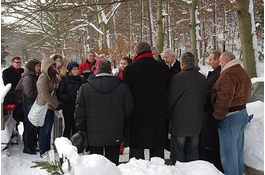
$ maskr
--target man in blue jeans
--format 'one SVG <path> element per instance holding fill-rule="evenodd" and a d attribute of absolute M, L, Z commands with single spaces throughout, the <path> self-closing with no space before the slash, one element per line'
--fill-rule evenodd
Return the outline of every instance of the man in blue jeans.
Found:
<path fill-rule="evenodd" d="M 169 114 L 169 121 L 171 122 L 170 131 L 171 137 L 170 158 L 174 165 L 176 161 L 184 162 L 198 160 L 199 158 L 199 135 L 201 130 L 202 124 L 204 106 L 206 98 L 207 85 L 206 78 L 202 74 L 197 71 L 195 64 L 195 58 L 193 54 L 189 52 L 187 52 L 182 55 L 180 62 L 181 72 L 175 75 L 172 79 L 169 85 L 168 96 L 167 110 Z M 186 152 L 184 151 L 186 146 Z"/>
<path fill-rule="evenodd" d="M 214 108 L 213 116 L 218 120 L 220 120 L 218 131 L 220 143 L 220 151 L 221 161 L 224 171 L 225 175 L 243 175 L 244 167 L 244 129 L 248 122 L 248 115 L 246 109 L 246 103 L 248 102 L 251 88 L 251 82 L 249 77 L 247 73 L 240 65 L 240 61 L 230 52 L 223 52 L 220 57 L 221 74 L 219 78 L 213 87 L 212 90 L 211 100 Z"/>

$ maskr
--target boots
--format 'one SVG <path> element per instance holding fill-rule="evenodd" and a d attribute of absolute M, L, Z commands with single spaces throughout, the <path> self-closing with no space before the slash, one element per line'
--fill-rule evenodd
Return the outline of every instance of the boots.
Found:
<path fill-rule="evenodd" d="M 31 139 L 31 144 L 30 145 L 31 149 L 32 149 L 36 152 L 40 152 L 39 148 L 38 150 L 37 142 L 38 138 L 37 140 L 37 135 L 34 133 L 31 134 L 31 138 L 30 141 Z"/>
<path fill-rule="evenodd" d="M 30 138 L 30 134 L 25 134 L 24 132 L 23 137 L 24 146 L 23 153 L 31 154 L 32 155 L 36 155 L 36 151 L 31 148 L 31 139 L 33 138 Z"/>

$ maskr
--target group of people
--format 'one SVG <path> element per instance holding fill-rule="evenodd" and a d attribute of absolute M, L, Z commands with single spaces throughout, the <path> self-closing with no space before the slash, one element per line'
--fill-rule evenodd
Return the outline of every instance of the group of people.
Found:
<path fill-rule="evenodd" d="M 161 57 L 155 49 L 145 42 L 139 42 L 134 49 L 135 54 L 132 60 L 125 56 L 120 62 L 119 71 L 113 75 L 110 62 L 104 59 L 96 60 L 96 53 L 92 50 L 88 52 L 87 60 L 79 65 L 75 62 L 69 62 L 66 67 L 67 73 L 59 79 L 55 59 L 45 58 L 41 61 L 41 71 L 39 71 L 40 62 L 36 60 L 30 61 L 25 67 L 26 72 L 22 74 L 24 84 L 23 88 L 30 85 L 25 92 L 26 100 L 22 111 L 29 111 L 30 107 L 37 96 L 39 105 L 49 104 L 44 126 L 36 128 L 26 121 L 27 112 L 25 112 L 25 128 L 27 122 L 28 128 L 24 132 L 24 144 L 28 138 L 39 136 L 40 155 L 44 156 L 50 148 L 50 133 L 53 122 L 54 110 L 62 109 L 65 120 L 65 128 L 63 136 L 68 138 L 78 130 L 82 131 L 87 134 L 91 154 L 99 154 L 104 155 L 115 164 L 119 164 L 119 152 L 120 146 L 124 141 L 125 137 L 129 139 L 129 158 L 144 159 L 144 149 L 149 149 L 149 157 L 159 157 L 164 158 L 164 149 L 170 150 L 170 158 L 173 163 L 177 161 L 185 162 L 201 159 L 211 162 L 221 171 L 228 175 L 243 175 L 244 163 L 243 153 L 244 143 L 244 129 L 248 121 L 248 115 L 246 109 L 251 87 L 251 82 L 247 73 L 240 65 L 240 61 L 230 52 L 212 51 L 209 56 L 209 63 L 214 70 L 209 72 L 207 77 L 201 73 L 195 63 L 195 56 L 189 52 L 184 53 L 178 62 L 172 49 L 164 49 Z M 18 71 L 14 63 L 22 60 L 14 59 L 11 68 L 16 74 L 21 74 L 22 70 Z M 36 149 L 35 144 L 28 143 L 24 146 L 34 152 Z M 28 97 L 30 87 L 32 91 L 32 97 Z M 26 75 L 31 76 L 26 83 Z M 57 91 L 51 96 L 53 90 Z M 28 139 L 31 143 L 33 139 Z"/>

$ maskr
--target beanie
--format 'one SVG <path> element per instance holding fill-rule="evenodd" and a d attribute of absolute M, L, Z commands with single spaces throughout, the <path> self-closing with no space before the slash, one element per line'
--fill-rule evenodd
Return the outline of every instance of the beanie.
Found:
<path fill-rule="evenodd" d="M 69 62 L 67 65 L 67 69 L 69 73 L 74 67 L 79 67 L 78 63 L 76 62 Z"/>

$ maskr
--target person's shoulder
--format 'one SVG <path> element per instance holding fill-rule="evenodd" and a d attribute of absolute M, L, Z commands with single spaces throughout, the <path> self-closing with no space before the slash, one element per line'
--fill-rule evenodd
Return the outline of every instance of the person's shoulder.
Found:
<path fill-rule="evenodd" d="M 2 73 L 5 73 L 12 70 L 11 66 L 9 67 L 8 67 L 2 71 L 4 72 Z"/>

